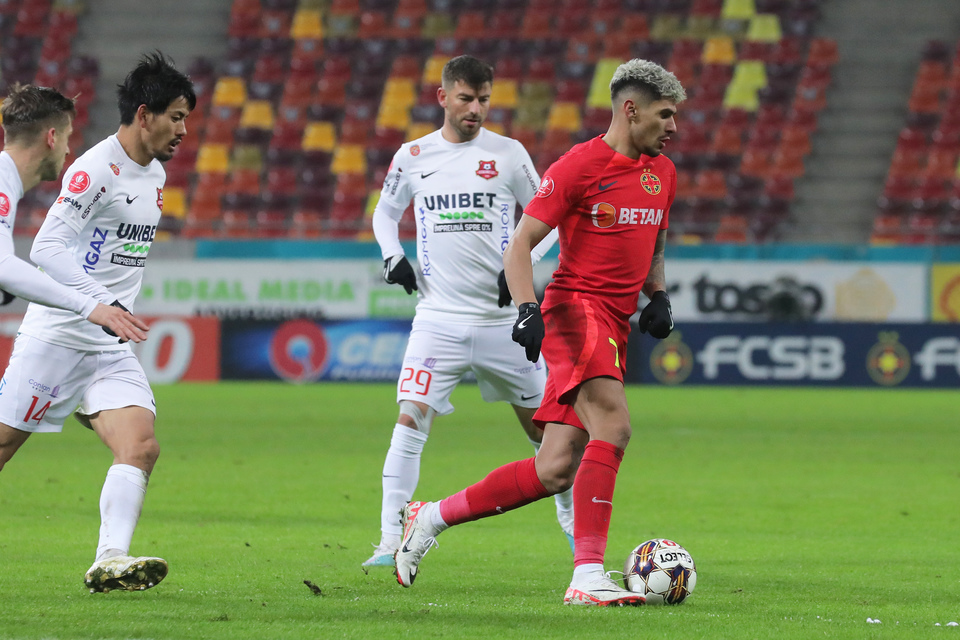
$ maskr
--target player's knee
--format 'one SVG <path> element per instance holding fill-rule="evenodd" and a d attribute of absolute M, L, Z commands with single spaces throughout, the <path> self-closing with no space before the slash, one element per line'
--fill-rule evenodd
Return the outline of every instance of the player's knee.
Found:
<path fill-rule="evenodd" d="M 542 460 L 538 457 L 536 466 L 538 478 L 546 490 L 552 494 L 560 493 L 570 488 L 573 484 L 577 468 L 576 462 L 563 458 L 555 458 Z"/>
<path fill-rule="evenodd" d="M 436 411 L 431 407 L 424 405 L 425 410 L 421 410 L 420 406 L 416 403 L 406 400 L 401 400 L 399 404 L 400 414 L 398 418 L 398 423 L 410 428 L 415 429 L 421 433 L 429 435 L 433 419 L 436 415 Z"/>

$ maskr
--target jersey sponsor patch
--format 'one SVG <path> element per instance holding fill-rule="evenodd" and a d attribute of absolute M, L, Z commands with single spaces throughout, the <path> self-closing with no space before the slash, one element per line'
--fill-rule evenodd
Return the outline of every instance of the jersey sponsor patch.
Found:
<path fill-rule="evenodd" d="M 616 210 L 614 206 L 604 202 L 594 204 L 591 214 L 591 218 L 594 225 L 599 228 L 608 228 L 614 225 L 617 219 Z"/>
<path fill-rule="evenodd" d="M 487 180 L 489 180 L 500 175 L 496 168 L 495 160 L 485 161 L 480 160 L 479 163 L 479 167 L 475 174 Z"/>
<path fill-rule="evenodd" d="M 545 176 L 542 180 L 539 187 L 536 192 L 535 197 L 544 198 L 548 197 L 554 192 L 554 180 L 549 176 Z"/>
<path fill-rule="evenodd" d="M 641 185 L 646 192 L 651 195 L 658 195 L 660 192 L 662 187 L 659 177 L 649 172 L 649 169 L 646 169 L 640 178 Z"/>
<path fill-rule="evenodd" d="M 86 191 L 89 187 L 91 183 L 89 175 L 83 171 L 78 171 L 72 176 L 67 188 L 71 193 L 80 194 Z"/>
<path fill-rule="evenodd" d="M 410 147 L 410 154 L 413 156 L 418 156 L 421 150 L 419 145 L 414 145 Z"/>
<path fill-rule="evenodd" d="M 5 218 L 9 215 L 10 207 L 10 201 L 7 195 L 1 192 L 0 193 L 0 217 Z"/>

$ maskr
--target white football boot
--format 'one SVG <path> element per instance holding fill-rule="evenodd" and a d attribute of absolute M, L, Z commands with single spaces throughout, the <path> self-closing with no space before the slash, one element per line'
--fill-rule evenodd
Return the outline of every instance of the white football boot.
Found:
<path fill-rule="evenodd" d="M 645 597 L 641 594 L 624 589 L 611 578 L 609 574 L 604 574 L 588 580 L 572 582 L 564 595 L 564 605 L 607 606 L 638 606 L 645 603 Z"/>
<path fill-rule="evenodd" d="M 165 560 L 155 557 L 134 557 L 126 555 L 121 555 L 100 560 L 94 563 L 85 575 L 84 581 L 91 593 L 100 592 L 106 593 L 112 590 L 141 591 L 155 586 L 168 574 L 168 566 Z"/>
<path fill-rule="evenodd" d="M 416 578 L 418 566 L 422 559 L 431 548 L 438 546 L 435 539 L 436 532 L 423 511 L 433 507 L 435 503 L 415 501 L 406 504 L 401 512 L 401 522 L 403 526 L 403 537 L 400 547 L 395 555 L 395 572 L 399 584 L 404 587 L 410 587 Z"/>

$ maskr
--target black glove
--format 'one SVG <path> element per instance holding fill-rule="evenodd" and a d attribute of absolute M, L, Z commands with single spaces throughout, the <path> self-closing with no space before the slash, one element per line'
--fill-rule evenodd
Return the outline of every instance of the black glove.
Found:
<path fill-rule="evenodd" d="M 535 303 L 524 303 L 519 306 L 519 314 L 512 331 L 512 339 L 525 348 L 527 359 L 534 363 L 538 361 L 545 332 L 544 323 L 539 304 Z"/>
<path fill-rule="evenodd" d="M 384 280 L 389 284 L 400 284 L 405 290 L 407 294 L 412 294 L 412 292 L 418 289 L 415 273 L 405 256 L 401 255 L 397 255 L 385 260 L 383 274 Z"/>
<path fill-rule="evenodd" d="M 0 300 L 0 306 L 4 306 L 10 303 L 17 298 L 16 296 L 7 292 L 7 291 L 0 289 L 0 294 L 2 294 L 2 300 Z"/>
<path fill-rule="evenodd" d="M 497 280 L 499 289 L 498 306 L 502 308 L 508 305 L 512 302 L 512 297 L 510 293 L 505 275 L 505 271 L 502 269 L 498 276 L 498 280 Z"/>
<path fill-rule="evenodd" d="M 674 323 L 669 298 L 665 291 L 656 291 L 650 301 L 641 312 L 638 323 L 641 334 L 649 332 L 653 338 L 664 339 L 669 335 L 674 327 Z"/>
<path fill-rule="evenodd" d="M 117 307 L 125 311 L 129 312 L 129 310 L 116 299 L 110 306 Z M 105 326 L 102 327 L 104 332 L 113 337 L 118 337 L 112 330 Z M 125 341 L 121 340 L 120 342 L 121 344 Z"/>

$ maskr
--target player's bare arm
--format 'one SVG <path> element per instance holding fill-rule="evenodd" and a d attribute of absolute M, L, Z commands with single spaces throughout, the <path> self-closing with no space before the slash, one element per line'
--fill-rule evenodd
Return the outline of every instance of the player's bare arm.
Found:
<path fill-rule="evenodd" d="M 516 305 L 528 302 L 537 302 L 533 284 L 533 271 L 531 261 L 531 251 L 551 232 L 551 227 L 539 220 L 525 214 L 521 218 L 513 235 L 503 253 L 504 269 L 511 295 Z"/>
<path fill-rule="evenodd" d="M 666 287 L 664 267 L 664 254 L 667 231 L 666 229 L 661 229 L 658 234 L 651 262 L 650 269 L 642 289 L 643 293 L 650 299 L 656 291 L 665 291 Z"/>
<path fill-rule="evenodd" d="M 99 303 L 87 318 L 91 322 L 110 330 L 122 342 L 131 341 L 138 343 L 146 340 L 149 327 L 143 320 L 136 317 L 121 307 Z"/>

